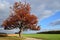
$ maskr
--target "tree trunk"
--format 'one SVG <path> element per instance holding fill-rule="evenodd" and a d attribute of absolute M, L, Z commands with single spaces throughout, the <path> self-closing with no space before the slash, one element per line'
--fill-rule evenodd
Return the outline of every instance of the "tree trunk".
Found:
<path fill-rule="evenodd" d="M 19 32 L 19 37 L 22 38 L 22 34 L 23 28 L 21 28 Z"/>

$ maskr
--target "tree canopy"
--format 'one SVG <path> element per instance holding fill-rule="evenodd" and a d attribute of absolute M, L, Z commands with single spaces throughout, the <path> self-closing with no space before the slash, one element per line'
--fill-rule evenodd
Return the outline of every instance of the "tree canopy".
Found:
<path fill-rule="evenodd" d="M 30 12 L 31 10 L 30 4 L 28 3 L 15 2 L 13 6 L 11 8 L 10 6 L 11 12 L 10 11 L 11 15 L 5 20 L 4 20 L 2 25 L 4 28 L 5 29 L 9 29 L 7 30 L 17 28 L 22 29 L 20 28 L 27 29 L 36 30 L 40 30 L 40 28 L 41 27 L 37 26 L 38 18 Z"/>

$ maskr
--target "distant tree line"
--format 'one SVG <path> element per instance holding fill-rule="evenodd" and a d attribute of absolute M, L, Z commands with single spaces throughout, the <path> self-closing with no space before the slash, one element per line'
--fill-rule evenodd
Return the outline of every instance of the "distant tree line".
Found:
<path fill-rule="evenodd" d="M 8 36 L 7 33 L 4 33 L 0 32 L 0 37 L 4 37 Z"/>
<path fill-rule="evenodd" d="M 58 31 L 51 31 L 39 32 L 36 34 L 60 34 L 60 30 Z"/>

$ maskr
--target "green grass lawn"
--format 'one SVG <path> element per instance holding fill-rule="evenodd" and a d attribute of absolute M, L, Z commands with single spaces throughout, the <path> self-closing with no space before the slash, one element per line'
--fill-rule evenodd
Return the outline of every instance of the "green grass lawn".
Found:
<path fill-rule="evenodd" d="M 39 38 L 39 39 L 48 40 L 60 40 L 60 34 L 25 34 L 22 36 L 28 37 Z"/>
<path fill-rule="evenodd" d="M 60 34 L 23 34 L 23 37 L 32 37 L 33 38 L 43 39 L 43 40 L 60 40 Z M 19 37 L 16 36 L 14 37 L 14 36 L 10 36 L 10 37 L 0 37 L 0 40 L 21 40 Z M 17 34 L 18 35 L 18 34 Z M 22 40 L 23 40 L 23 39 Z"/>

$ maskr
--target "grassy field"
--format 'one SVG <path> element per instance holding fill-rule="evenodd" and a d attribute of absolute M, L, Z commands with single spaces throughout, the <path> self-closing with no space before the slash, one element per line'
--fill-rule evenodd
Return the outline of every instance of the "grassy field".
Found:
<path fill-rule="evenodd" d="M 43 40 L 60 40 L 60 34 L 23 34 L 23 37 L 32 37 L 33 38 L 43 39 Z M 9 37 L 0 37 L 0 40 L 21 40 L 19 37 L 17 37 L 18 34 L 17 34 L 15 36 L 12 34 L 13 36 L 9 36 Z M 22 39 L 22 40 L 24 40 Z"/>
<path fill-rule="evenodd" d="M 39 39 L 48 40 L 60 40 L 60 34 L 25 34 L 22 36 L 28 37 L 39 38 Z"/>

